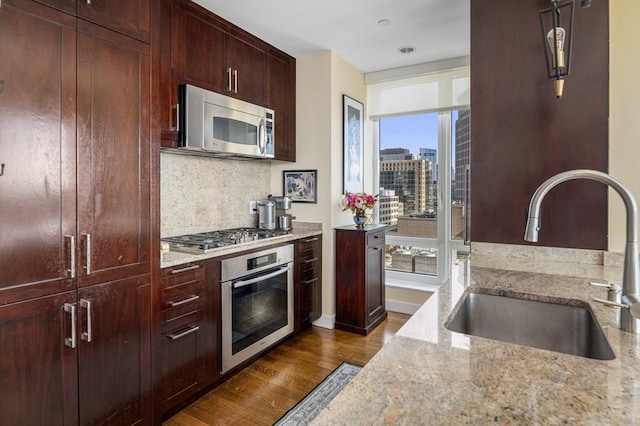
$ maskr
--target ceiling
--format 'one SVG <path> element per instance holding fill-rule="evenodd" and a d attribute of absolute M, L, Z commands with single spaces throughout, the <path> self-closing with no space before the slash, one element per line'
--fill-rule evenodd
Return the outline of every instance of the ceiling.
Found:
<path fill-rule="evenodd" d="M 291 55 L 297 58 L 328 50 L 332 51 L 365 73 L 468 56 L 470 52 L 470 0 L 193 0 L 198 4 Z M 400 54 L 397 49 L 404 46 L 411 46 L 416 49 L 410 54 Z M 380 25 L 380 20 L 389 20 L 388 26 Z"/>

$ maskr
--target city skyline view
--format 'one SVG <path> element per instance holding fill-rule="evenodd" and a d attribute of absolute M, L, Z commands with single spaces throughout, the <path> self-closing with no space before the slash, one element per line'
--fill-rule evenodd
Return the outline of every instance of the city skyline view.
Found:
<path fill-rule="evenodd" d="M 421 148 L 438 150 L 438 113 L 427 113 L 406 115 L 391 117 L 386 117 L 380 120 L 380 150 L 392 148 L 401 148 L 408 149 L 411 154 L 419 154 Z M 458 110 L 452 111 L 452 127 L 455 123 L 458 118 Z M 455 161 L 455 153 L 452 153 L 452 166 Z"/>

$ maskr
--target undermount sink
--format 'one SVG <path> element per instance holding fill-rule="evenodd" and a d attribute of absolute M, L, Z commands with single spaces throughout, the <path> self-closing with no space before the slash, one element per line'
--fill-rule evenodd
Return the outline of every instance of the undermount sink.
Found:
<path fill-rule="evenodd" d="M 481 337 L 600 360 L 613 360 L 615 356 L 605 336 L 601 327 L 586 303 L 582 306 L 576 306 L 472 292 L 467 294 L 457 310 L 451 313 L 445 324 L 446 329 L 456 332 Z"/>

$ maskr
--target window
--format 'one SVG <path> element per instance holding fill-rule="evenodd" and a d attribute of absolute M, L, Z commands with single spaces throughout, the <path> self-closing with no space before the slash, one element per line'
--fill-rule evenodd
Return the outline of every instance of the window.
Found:
<path fill-rule="evenodd" d="M 368 116 L 376 122 L 375 139 L 379 151 L 377 181 L 379 189 L 378 222 L 388 224 L 386 255 L 386 284 L 411 288 L 434 289 L 447 279 L 450 272 L 451 250 L 467 252 L 470 189 L 469 178 L 470 87 L 469 68 L 465 66 L 423 75 L 368 83 Z"/>
<path fill-rule="evenodd" d="M 379 169 L 379 197 L 378 222 L 388 224 L 386 254 L 387 281 L 405 286 L 437 285 L 446 279 L 447 256 L 439 256 L 453 248 L 464 251 L 469 251 L 464 245 L 468 234 L 469 194 L 470 111 L 467 109 L 386 117 L 378 119 Z"/>

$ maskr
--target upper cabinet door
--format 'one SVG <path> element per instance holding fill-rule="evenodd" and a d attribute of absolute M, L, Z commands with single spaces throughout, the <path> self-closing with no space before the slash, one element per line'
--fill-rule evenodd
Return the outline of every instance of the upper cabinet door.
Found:
<path fill-rule="evenodd" d="M 226 89 L 228 82 L 228 77 L 225 70 L 224 32 L 199 16 L 189 11 L 180 11 L 171 28 L 172 38 L 175 38 L 176 49 L 172 42 L 172 61 L 178 64 L 177 70 L 179 83 L 190 83 L 209 90 L 222 93 Z"/>
<path fill-rule="evenodd" d="M 149 46 L 100 27 L 78 20 L 77 126 L 78 130 L 78 287 L 141 274 L 148 272 L 150 257 L 150 197 L 149 174 L 150 128 L 150 67 Z"/>
<path fill-rule="evenodd" d="M 150 0 L 77 0 L 77 15 L 84 19 L 127 35 L 147 43 L 150 41 Z"/>
<path fill-rule="evenodd" d="M 268 78 L 268 91 L 269 95 L 268 104 L 269 108 L 274 109 L 275 121 L 274 125 L 275 141 L 275 159 L 285 161 L 296 161 L 295 116 L 296 112 L 295 95 L 295 59 L 293 64 L 272 56 L 269 57 Z"/>
<path fill-rule="evenodd" d="M 76 188 L 75 85 L 76 49 L 75 18 L 45 6 L 26 0 L 3 0 L 0 9 L 0 115 L 0 304 L 72 289 L 75 285 L 71 271 L 72 243 L 75 239 Z"/>
<path fill-rule="evenodd" d="M 227 66 L 226 70 L 229 86 L 226 88 L 230 95 L 259 105 L 266 105 L 266 90 L 267 56 L 263 51 L 240 39 L 227 34 L 226 38 L 227 40 L 226 47 L 227 51 L 226 60 Z"/>

